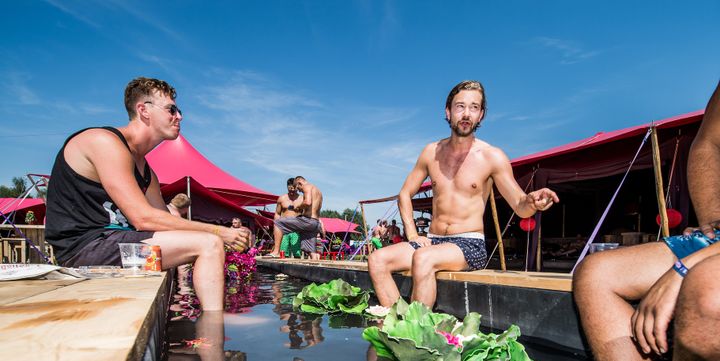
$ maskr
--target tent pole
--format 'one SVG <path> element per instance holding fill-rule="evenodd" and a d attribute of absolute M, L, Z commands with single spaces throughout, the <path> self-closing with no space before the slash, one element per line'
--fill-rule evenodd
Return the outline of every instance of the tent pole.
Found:
<path fill-rule="evenodd" d="M 565 230 L 566 212 L 566 206 L 564 203 L 562 206 L 562 228 L 561 237 L 564 238 L 565 238 Z"/>
<path fill-rule="evenodd" d="M 186 178 L 186 182 L 187 195 L 191 200 L 190 181 L 190 177 L 188 176 Z M 191 213 L 192 211 L 192 201 L 189 207 L 188 206 L 187 219 L 190 220 L 192 219 Z"/>
<path fill-rule="evenodd" d="M 669 228 L 666 210 L 666 205 L 665 200 L 661 166 L 662 167 L 659 149 L 659 145 L 657 135 L 657 128 L 653 125 L 651 128 L 651 134 L 653 158 L 653 162 L 655 178 L 656 193 L 659 212 L 661 219 L 661 223 L 662 233 L 664 237 L 669 237 Z"/>
<path fill-rule="evenodd" d="M 542 256 L 541 252 L 542 232 L 541 234 L 542 229 L 542 225 L 541 218 L 540 220 L 537 224 L 538 234 L 538 239 L 536 255 L 536 271 L 540 273 L 542 266 Z"/>
<path fill-rule="evenodd" d="M 367 227 L 367 223 L 363 205 L 364 204 L 360 203 L 362 222 L 362 227 L 364 232 L 363 239 L 367 239 L 368 232 Z M 362 247 L 362 255 L 365 256 L 365 250 L 366 242 Z"/>
<path fill-rule="evenodd" d="M 497 236 L 497 240 L 499 247 L 499 252 L 501 267 L 501 271 L 506 271 L 506 267 L 504 249 L 498 216 L 497 213 L 496 205 L 494 197 L 494 189 L 491 185 L 490 195 L 489 195 L 492 213 L 495 229 Z"/>

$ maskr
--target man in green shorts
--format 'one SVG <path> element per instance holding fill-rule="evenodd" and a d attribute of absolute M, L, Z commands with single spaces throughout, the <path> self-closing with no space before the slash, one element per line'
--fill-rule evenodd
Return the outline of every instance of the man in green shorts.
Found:
<path fill-rule="evenodd" d="M 287 181 L 287 188 L 288 192 L 278 198 L 274 219 L 297 217 L 299 214 L 297 209 L 303 202 L 303 195 L 298 192 L 294 185 L 295 178 L 289 178 Z M 276 225 L 274 228 L 274 235 L 275 243 L 273 247 L 273 251 L 268 255 L 271 257 L 278 257 L 281 249 L 287 254 L 299 257 L 301 253 L 298 233 L 293 233 L 284 234 Z"/>

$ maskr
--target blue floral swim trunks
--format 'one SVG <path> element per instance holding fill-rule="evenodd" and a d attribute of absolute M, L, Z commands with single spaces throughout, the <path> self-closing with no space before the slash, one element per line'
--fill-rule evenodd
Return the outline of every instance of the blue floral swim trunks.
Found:
<path fill-rule="evenodd" d="M 428 238 L 432 241 L 431 245 L 436 245 L 446 243 L 452 243 L 459 247 L 463 254 L 465 259 L 471 270 L 483 269 L 487 262 L 487 251 L 485 245 L 484 234 L 477 232 L 468 232 L 458 234 L 442 236 L 443 235 L 428 234 Z M 416 250 L 421 247 L 415 242 L 412 241 L 408 243 Z"/>

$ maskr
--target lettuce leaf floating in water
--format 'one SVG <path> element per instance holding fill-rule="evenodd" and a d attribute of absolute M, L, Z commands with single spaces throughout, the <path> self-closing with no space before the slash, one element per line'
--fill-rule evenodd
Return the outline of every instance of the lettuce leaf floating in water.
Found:
<path fill-rule="evenodd" d="M 375 326 L 364 329 L 363 338 L 373 344 L 378 356 L 393 360 L 479 361 L 489 360 L 531 361 L 524 348 L 517 340 L 520 335 L 519 327 L 513 325 L 501 335 L 485 334 L 479 331 L 480 315 L 474 312 L 469 313 L 461 323 L 454 316 L 442 313 L 435 313 L 422 303 L 414 302 L 409 305 L 400 298 L 384 319 L 382 329 Z"/>
<path fill-rule="evenodd" d="M 358 287 L 353 286 L 340 279 L 336 279 L 329 282 L 318 285 L 314 283 L 307 286 L 297 295 L 293 301 L 293 306 L 304 312 L 321 314 L 324 313 L 335 313 L 339 312 L 355 314 L 361 314 L 368 307 L 369 293 Z"/>

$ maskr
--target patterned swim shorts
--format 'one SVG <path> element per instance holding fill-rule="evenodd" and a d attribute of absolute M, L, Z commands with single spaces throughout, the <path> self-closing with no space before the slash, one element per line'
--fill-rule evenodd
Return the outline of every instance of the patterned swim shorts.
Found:
<path fill-rule="evenodd" d="M 432 245 L 436 245 L 446 243 L 452 243 L 459 247 L 463 254 L 465 259 L 471 270 L 483 269 L 487 262 L 487 251 L 485 245 L 484 234 L 477 232 L 468 232 L 459 234 L 442 236 L 440 235 L 428 234 L 428 238 L 432 241 Z M 415 242 L 410 241 L 409 243 L 415 250 L 421 247 Z"/>

